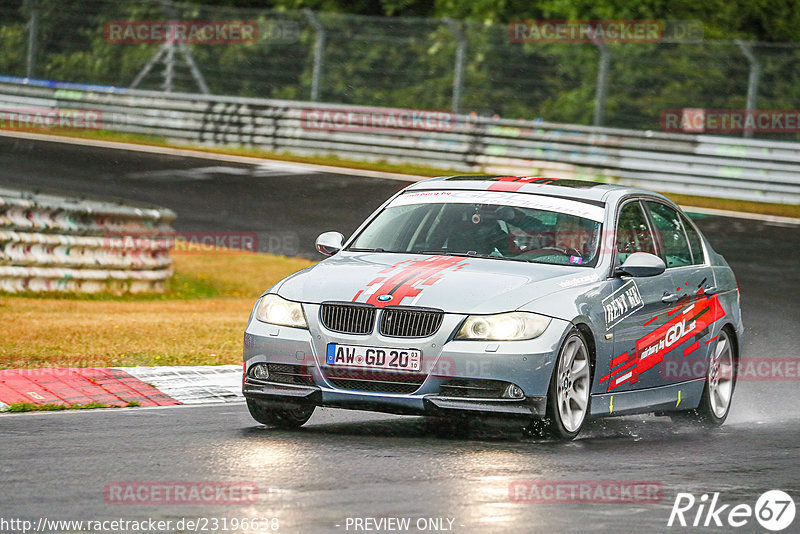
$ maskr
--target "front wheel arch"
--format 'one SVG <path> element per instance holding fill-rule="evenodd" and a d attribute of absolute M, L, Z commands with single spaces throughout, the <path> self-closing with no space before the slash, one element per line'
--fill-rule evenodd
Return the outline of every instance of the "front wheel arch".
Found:
<path fill-rule="evenodd" d="M 548 390 L 545 417 L 540 421 L 535 422 L 530 428 L 537 429 L 536 433 L 549 435 L 550 437 L 562 440 L 572 440 L 579 434 L 591 411 L 591 389 L 594 377 L 594 359 L 591 348 L 593 341 L 590 329 L 586 335 L 583 329 L 577 325 L 571 324 L 560 346 L 555 360 Z M 574 344 L 578 339 L 583 348 L 583 352 L 587 362 L 588 372 L 584 375 L 578 368 L 575 382 L 587 380 L 583 419 L 575 428 L 570 429 L 562 419 L 560 411 L 560 404 L 564 399 L 557 383 L 560 383 L 561 363 L 562 358 L 574 356 L 577 361 L 577 353 L 573 352 L 571 356 L 565 356 L 568 344 Z M 567 377 L 572 371 L 565 371 L 565 388 L 573 388 L 572 379 Z M 574 393 L 581 390 L 573 390 L 573 394 L 567 393 L 567 398 L 577 399 Z M 567 404 L 573 402 L 566 399 Z"/>
<path fill-rule="evenodd" d="M 584 323 L 574 323 L 575 328 L 579 330 L 583 336 L 589 350 L 590 363 L 593 377 L 596 369 L 596 341 L 592 330 L 590 326 Z"/>

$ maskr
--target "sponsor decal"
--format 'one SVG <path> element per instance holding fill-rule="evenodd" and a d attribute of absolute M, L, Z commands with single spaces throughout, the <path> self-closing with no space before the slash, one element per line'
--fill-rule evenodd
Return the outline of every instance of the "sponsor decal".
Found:
<path fill-rule="evenodd" d="M 683 354 L 688 355 L 699 346 L 699 341 L 709 334 L 711 325 L 726 315 L 716 294 L 709 298 L 701 287 L 692 299 L 688 295 L 679 300 L 676 306 L 667 313 L 668 320 L 648 334 L 637 340 L 635 349 L 622 354 L 610 360 L 609 365 L 610 372 L 599 379 L 600 384 L 607 381 L 609 391 L 625 383 L 634 384 L 642 373 L 661 363 L 666 355 L 685 343 L 689 343 Z"/>
<path fill-rule="evenodd" d="M 605 316 L 606 330 L 610 330 L 614 326 L 633 313 L 644 306 L 644 304 L 637 286 L 634 280 L 629 280 L 602 301 Z"/>
<path fill-rule="evenodd" d="M 559 282 L 559 286 L 563 288 L 569 288 L 577 286 L 586 283 L 596 282 L 600 279 L 597 273 L 593 272 L 587 275 L 572 278 Z"/>
<path fill-rule="evenodd" d="M 390 302 L 394 305 L 402 305 L 405 299 L 412 299 L 407 304 L 415 304 L 425 288 L 440 282 L 445 273 L 454 271 L 464 267 L 469 264 L 463 258 L 451 256 L 433 256 L 422 260 L 406 260 L 395 264 L 380 271 L 379 276 L 368 283 L 366 289 L 358 291 L 351 301 L 365 303 L 380 307 L 386 306 Z M 392 296 L 392 301 L 382 301 L 378 296 L 384 297 L 388 295 Z"/>

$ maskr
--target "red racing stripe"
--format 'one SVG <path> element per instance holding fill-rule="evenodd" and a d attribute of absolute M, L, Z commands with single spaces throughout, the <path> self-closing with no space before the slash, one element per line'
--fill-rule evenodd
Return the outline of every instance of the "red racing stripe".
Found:
<path fill-rule="evenodd" d="M 430 286 L 440 281 L 444 273 L 449 269 L 466 265 L 464 258 L 453 256 L 433 256 L 420 260 L 407 260 L 393 265 L 381 271 L 381 273 L 389 273 L 395 271 L 394 275 L 377 277 L 366 285 L 371 290 L 365 303 L 380 307 L 402 304 L 404 299 L 417 297 L 423 290 L 423 286 Z M 385 302 L 378 301 L 377 297 L 385 294 L 392 295 L 392 300 Z M 354 303 L 366 290 L 359 290 L 353 299 Z"/>

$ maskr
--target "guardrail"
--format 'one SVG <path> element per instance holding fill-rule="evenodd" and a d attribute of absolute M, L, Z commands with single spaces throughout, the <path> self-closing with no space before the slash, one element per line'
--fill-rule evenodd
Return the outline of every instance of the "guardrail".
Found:
<path fill-rule="evenodd" d="M 0 189 L 0 291 L 16 293 L 61 291 L 91 293 L 105 291 L 115 293 L 160 292 L 165 289 L 165 282 L 172 274 L 172 261 L 169 251 L 174 242 L 170 225 L 175 216 L 170 210 L 134 207 L 120 204 Z"/>
<path fill-rule="evenodd" d="M 302 154 L 334 154 L 346 158 L 420 164 L 460 171 L 519 174 L 540 174 L 558 178 L 590 179 L 637 186 L 660 191 L 715 197 L 795 204 L 800 204 L 800 143 L 605 128 L 427 112 L 303 102 L 146 91 L 0 78 L 0 114 L 4 127 L 21 128 L 35 126 L 35 115 L 27 127 L 18 114 L 47 110 L 68 118 L 73 109 L 96 112 L 94 127 L 120 132 L 155 135 L 186 144 L 255 146 L 269 151 Z"/>

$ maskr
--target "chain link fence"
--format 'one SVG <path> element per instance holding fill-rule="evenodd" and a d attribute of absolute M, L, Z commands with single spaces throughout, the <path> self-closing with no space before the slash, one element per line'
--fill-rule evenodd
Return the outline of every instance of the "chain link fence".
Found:
<path fill-rule="evenodd" d="M 277 11 L 201 6 L 151 0 L 124 2 L 97 0 L 68 3 L 58 0 L 5 0 L 0 6 L 0 75 L 158 90 L 419 109 L 434 109 L 526 120 L 656 130 L 663 111 L 688 108 L 786 110 L 800 110 L 800 44 L 775 44 L 662 38 L 659 42 L 514 42 L 507 25 L 488 25 L 454 20 L 359 16 L 306 11 Z M 151 42 L 136 35 L 127 40 L 115 38 L 113 23 L 125 33 L 125 21 L 153 23 L 168 21 L 242 22 L 258 29 L 253 39 L 223 38 L 200 43 Z M 756 133 L 757 138 L 798 139 L 796 134 Z"/>

